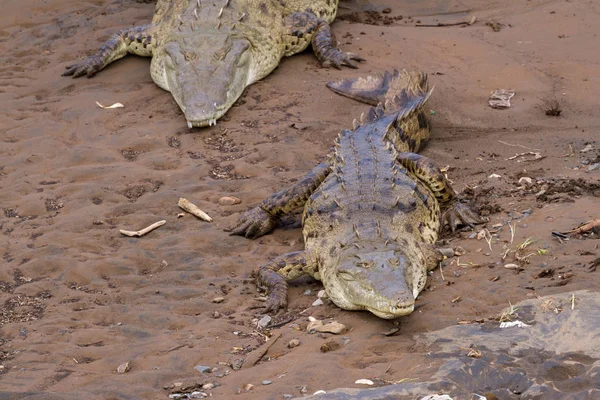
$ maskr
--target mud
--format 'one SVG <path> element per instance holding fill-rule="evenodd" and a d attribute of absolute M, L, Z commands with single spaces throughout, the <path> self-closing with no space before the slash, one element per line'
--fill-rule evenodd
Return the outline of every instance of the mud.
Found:
<path fill-rule="evenodd" d="M 386 384 L 414 378 L 426 382 L 449 357 L 440 350 L 438 363 L 432 364 L 428 349 L 415 337 L 462 323 L 494 321 L 505 307 L 537 296 L 569 296 L 577 290 L 599 291 L 598 237 L 595 232 L 560 240 L 551 232 L 565 232 L 598 217 L 600 204 L 597 133 L 600 127 L 597 37 L 600 32 L 600 5 L 589 1 L 413 1 L 343 2 L 334 30 L 344 49 L 366 57 L 359 70 L 324 70 L 309 51 L 285 60 L 271 76 L 248 88 L 244 96 L 216 127 L 189 131 L 173 98 L 151 82 L 148 59 L 127 56 L 89 80 L 59 77 L 65 66 L 93 51 L 115 30 L 150 21 L 154 5 L 124 0 L 43 2 L 6 0 L 0 18 L 0 226 L 0 385 L 4 399 L 38 393 L 120 399 L 166 399 L 174 383 L 213 384 L 202 390 L 217 398 L 281 398 L 354 385 L 362 377 Z M 321 284 L 302 278 L 291 288 L 289 311 L 274 318 L 266 329 L 257 329 L 263 303 L 250 275 L 255 268 L 275 256 L 302 248 L 299 214 L 288 216 L 274 233 L 252 242 L 223 232 L 244 211 L 303 176 L 325 157 L 340 129 L 347 128 L 368 107 L 328 91 L 326 81 L 379 72 L 394 68 L 423 68 L 436 88 L 429 106 L 434 134 L 424 154 L 444 166 L 455 187 L 488 217 L 489 243 L 470 230 L 443 237 L 443 246 L 465 250 L 433 272 L 413 314 L 394 323 L 365 313 L 342 311 L 330 304 L 312 307 Z M 322 320 L 333 319 L 349 327 L 340 337 L 305 333 L 309 315 Z M 493 110 L 486 103 L 491 91 L 499 88 L 516 90 L 510 110 Z M 187 215 L 179 219 L 178 198 L 187 198 L 215 219 L 211 224 Z M 119 229 L 139 229 L 164 218 L 168 223 L 140 239 L 120 236 Z M 550 98 L 560 99 L 561 116 L 547 116 L 543 104 Z M 226 206 L 217 203 L 222 196 L 240 197 L 242 204 Z M 94 102 L 125 104 L 124 108 L 105 110 Z M 321 347 L 334 338 L 341 347 L 322 353 Z M 281 333 L 253 367 L 244 362 L 257 356 Z M 367 10 L 374 22 L 352 20 L 353 13 L 363 18 Z M 117 375 L 117 366 L 130 362 L 130 371 Z M 212 372 L 199 373 L 194 366 L 210 366 Z M 502 24 L 497 33 L 486 22 Z M 452 25 L 476 18 L 473 25 Z M 537 152 L 541 157 L 517 155 Z M 529 176 L 531 185 L 518 181 Z M 293 338 L 301 344 L 287 347 Z"/>

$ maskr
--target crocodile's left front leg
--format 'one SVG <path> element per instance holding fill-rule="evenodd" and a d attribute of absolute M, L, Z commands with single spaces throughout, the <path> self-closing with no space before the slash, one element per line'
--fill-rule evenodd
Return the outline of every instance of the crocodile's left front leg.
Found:
<path fill-rule="evenodd" d="M 347 66 L 353 68 L 358 68 L 354 61 L 364 61 L 364 59 L 356 54 L 343 52 L 337 46 L 337 41 L 331 28 L 327 22 L 311 12 L 306 11 L 294 13 L 288 16 L 285 21 L 285 27 L 287 31 L 284 36 L 284 41 L 286 45 L 285 56 L 291 55 L 301 51 L 309 40 L 311 41 L 313 50 L 318 59 L 324 67 L 333 66 L 339 70 L 343 66 Z"/>
<path fill-rule="evenodd" d="M 287 303 L 288 281 L 295 279 L 303 275 L 308 274 L 312 276 L 316 273 L 317 267 L 317 261 L 313 252 L 309 251 L 298 251 L 285 254 L 275 259 L 260 267 L 257 276 L 257 282 L 258 286 L 266 288 L 268 297 L 266 307 L 266 312 L 272 311 L 276 311 L 280 308 L 287 308 Z"/>
<path fill-rule="evenodd" d="M 398 162 L 401 164 L 416 177 L 421 181 L 427 185 L 442 207 L 443 211 L 443 223 L 448 225 L 453 233 L 460 224 L 472 226 L 483 222 L 480 217 L 467 206 L 460 201 L 454 190 L 446 178 L 435 164 L 433 160 L 418 154 L 410 152 L 398 153 Z"/>
<path fill-rule="evenodd" d="M 265 199 L 262 204 L 244 213 L 239 219 L 234 226 L 225 230 L 232 232 L 231 235 L 240 235 L 250 239 L 255 239 L 268 233 L 275 227 L 280 217 L 304 205 L 313 192 L 319 187 L 331 171 L 330 165 L 326 162 L 318 165 L 307 175 L 301 180 L 289 188 L 274 194 Z"/>

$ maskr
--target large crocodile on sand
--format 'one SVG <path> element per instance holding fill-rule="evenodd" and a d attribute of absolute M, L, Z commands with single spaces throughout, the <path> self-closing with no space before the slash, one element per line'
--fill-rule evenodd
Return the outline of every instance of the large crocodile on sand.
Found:
<path fill-rule="evenodd" d="M 363 60 L 357 55 L 340 51 L 329 24 L 334 20 L 339 0 L 158 0 L 154 16 L 151 24 L 123 29 L 114 35 L 92 56 L 74 65 L 68 66 L 63 75 L 71 75 L 75 78 L 85 75 L 90 77 L 111 63 L 129 53 L 151 57 L 151 76 L 156 84 L 171 93 L 183 112 L 190 128 L 216 124 L 216 120 L 223 116 L 241 95 L 245 87 L 263 78 L 276 68 L 282 58 L 303 51 L 311 43 L 315 54 L 324 66 L 331 65 L 339 69 L 343 65 L 356 68 L 354 61 Z"/>
<path fill-rule="evenodd" d="M 267 311 L 287 307 L 288 281 L 307 274 L 321 280 L 330 299 L 339 307 L 349 310 L 367 310 L 382 318 L 389 319 L 409 314 L 414 310 L 415 299 L 425 286 L 428 271 L 434 268 L 443 257 L 434 245 L 442 225 L 448 224 L 453 231 L 461 224 L 471 225 L 481 222 L 478 216 L 460 201 L 445 177 L 431 160 L 415 153 L 427 142 L 430 134 L 429 122 L 422 109 L 431 94 L 425 74 L 394 71 L 380 76 L 333 82 L 328 87 L 341 94 L 376 105 L 354 123 L 354 129 L 341 131 L 327 162 L 320 164 L 303 179 L 290 188 L 270 196 L 259 205 L 243 214 L 231 230 L 233 234 L 255 238 L 272 231 L 280 217 L 303 205 L 303 229 L 305 250 L 286 254 L 260 267 L 257 278 L 259 285 L 268 289 Z"/>

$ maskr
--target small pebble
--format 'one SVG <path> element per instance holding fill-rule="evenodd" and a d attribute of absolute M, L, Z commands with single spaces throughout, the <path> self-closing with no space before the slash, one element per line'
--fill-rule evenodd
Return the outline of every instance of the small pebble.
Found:
<path fill-rule="evenodd" d="M 221 303 L 226 299 L 223 297 L 216 297 L 211 301 L 214 303 Z"/>
<path fill-rule="evenodd" d="M 131 369 L 130 363 L 128 362 L 122 364 L 117 367 L 117 373 L 122 374 L 126 373 L 127 372 Z"/>
<path fill-rule="evenodd" d="M 528 177 L 521 177 L 518 182 L 519 184 L 524 185 L 532 185 L 533 181 L 532 178 Z"/>
<path fill-rule="evenodd" d="M 530 215 L 531 213 L 532 215 L 533 210 L 530 208 L 527 209 L 522 211 L 522 214 L 526 216 Z"/>
<path fill-rule="evenodd" d="M 455 252 L 453 249 L 449 248 L 440 248 L 438 249 L 442 255 L 448 258 L 454 257 L 455 253 Z"/>
<path fill-rule="evenodd" d="M 327 296 L 327 294 L 325 290 L 320 290 L 317 295 L 318 298 L 326 298 Z"/>
<path fill-rule="evenodd" d="M 332 351 L 334 351 L 340 348 L 341 346 L 339 343 L 334 340 L 330 340 L 327 342 L 323 343 L 320 347 L 320 351 L 324 353 Z"/>
<path fill-rule="evenodd" d="M 391 8 L 387 7 L 389 8 L 385 8 L 381 11 L 383 12 L 381 13 L 388 14 L 392 12 Z"/>
<path fill-rule="evenodd" d="M 194 369 L 201 373 L 209 373 L 213 370 L 212 369 L 210 366 L 206 366 L 198 365 L 194 367 Z"/>
<path fill-rule="evenodd" d="M 214 388 L 216 386 L 212 383 L 207 383 L 203 385 L 202 384 L 202 389 L 205 390 L 209 390 Z"/>
<path fill-rule="evenodd" d="M 286 399 L 292 399 L 293 397 L 293 395 L 289 394 L 283 394 L 283 398 Z"/>
<path fill-rule="evenodd" d="M 214 318 L 216 319 L 221 317 L 221 315 L 218 311 L 214 311 L 213 315 L 213 319 Z"/>
<path fill-rule="evenodd" d="M 292 348 L 296 347 L 300 345 L 300 341 L 298 339 L 294 338 L 295 339 L 292 339 L 288 342 L 287 347 L 291 349 Z"/>
<path fill-rule="evenodd" d="M 265 315 L 258 321 L 258 325 L 260 328 L 264 328 L 270 323 L 272 319 L 269 315 Z"/>
<path fill-rule="evenodd" d="M 312 305 L 313 306 L 319 306 L 324 304 L 321 298 L 319 298 L 313 302 Z"/>
<path fill-rule="evenodd" d="M 507 264 L 506 265 L 505 263 L 504 268 L 516 270 L 522 268 L 519 265 L 511 263 Z"/>
<path fill-rule="evenodd" d="M 600 163 L 595 163 L 593 164 L 589 166 L 588 167 L 588 171 L 592 171 L 600 169 Z"/>
<path fill-rule="evenodd" d="M 466 250 L 462 247 L 461 246 L 457 246 L 454 250 L 454 255 L 458 256 L 462 256 L 462 255 L 466 254 Z"/>
<path fill-rule="evenodd" d="M 253 385 L 249 383 L 244 386 L 244 390 L 249 391 L 253 389 L 254 387 L 254 385 Z"/>
<path fill-rule="evenodd" d="M 224 196 L 226 197 L 221 197 L 219 200 L 219 204 L 222 205 L 234 205 L 242 203 L 240 202 L 242 201 L 238 198 L 230 196 Z"/>
<path fill-rule="evenodd" d="M 310 296 L 312 293 L 313 292 L 309 289 L 306 289 L 303 294 L 307 296 Z"/>
<path fill-rule="evenodd" d="M 272 381 L 270 380 L 264 380 L 260 383 L 262 383 L 262 385 L 268 385 L 272 384 Z"/>

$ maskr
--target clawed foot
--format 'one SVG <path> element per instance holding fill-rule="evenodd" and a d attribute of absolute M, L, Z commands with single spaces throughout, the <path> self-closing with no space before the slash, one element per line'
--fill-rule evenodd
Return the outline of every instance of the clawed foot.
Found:
<path fill-rule="evenodd" d="M 232 233 L 229 235 L 235 235 L 244 236 L 249 239 L 255 239 L 268 233 L 273 230 L 277 223 L 277 218 L 272 216 L 260 207 L 258 206 L 242 214 L 242 215 L 233 227 L 225 230 Z"/>
<path fill-rule="evenodd" d="M 268 296 L 265 309 L 265 313 L 276 312 L 280 309 L 287 309 L 287 283 L 282 287 L 276 287 L 272 289 Z"/>
<path fill-rule="evenodd" d="M 442 219 L 444 225 L 448 225 L 452 232 L 455 232 L 458 226 L 463 225 L 471 227 L 484 222 L 479 216 L 466 205 L 457 201 L 444 212 Z"/>
<path fill-rule="evenodd" d="M 61 76 L 73 76 L 73 78 L 77 78 L 82 76 L 86 74 L 88 78 L 92 76 L 103 68 L 104 64 L 100 58 L 96 55 L 88 58 L 83 61 L 73 65 L 67 66 L 65 71 Z"/>
<path fill-rule="evenodd" d="M 336 48 L 333 47 L 327 51 L 323 55 L 323 59 L 321 59 L 321 64 L 325 67 L 331 66 L 341 70 L 342 66 L 346 66 L 352 68 L 357 69 L 358 67 L 354 61 L 365 61 L 365 59 L 356 54 L 350 52 L 346 53 Z"/>

